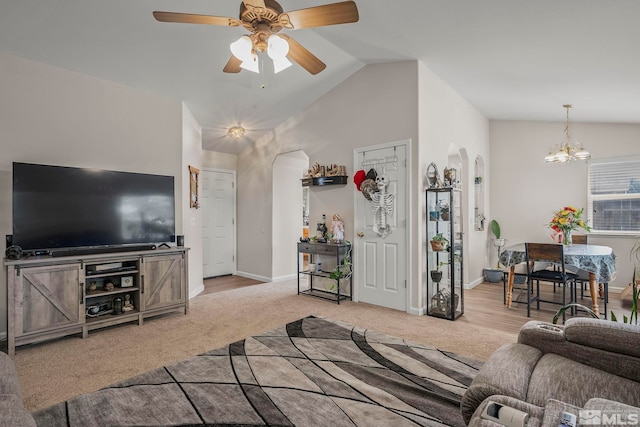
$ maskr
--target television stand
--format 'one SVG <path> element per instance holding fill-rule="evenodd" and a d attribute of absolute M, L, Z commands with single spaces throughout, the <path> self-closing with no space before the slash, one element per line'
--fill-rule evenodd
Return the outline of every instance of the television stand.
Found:
<path fill-rule="evenodd" d="M 166 249 L 141 250 L 137 247 L 111 247 L 108 253 L 73 254 L 68 251 L 57 251 L 59 257 L 33 257 L 16 260 L 4 259 L 7 277 L 8 310 L 7 329 L 7 354 L 14 356 L 15 347 L 70 335 L 80 335 L 85 339 L 90 331 L 127 323 L 143 324 L 144 319 L 173 313 L 188 314 L 188 248 L 183 247 Z M 96 315 L 108 311 L 114 315 Z"/>
<path fill-rule="evenodd" d="M 50 255 L 53 257 L 58 257 L 75 256 L 88 255 L 108 253 L 125 252 L 152 250 L 156 250 L 156 245 L 148 245 L 121 246 L 109 247 L 80 248 L 76 248 L 56 250 L 50 251 Z"/>

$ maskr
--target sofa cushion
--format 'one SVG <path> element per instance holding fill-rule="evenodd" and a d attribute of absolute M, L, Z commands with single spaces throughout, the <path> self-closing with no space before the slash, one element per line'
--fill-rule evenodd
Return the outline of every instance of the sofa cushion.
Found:
<path fill-rule="evenodd" d="M 598 319 L 584 318 L 572 318 L 566 322 L 564 330 L 565 337 L 567 341 L 616 353 L 628 355 L 633 357 L 640 358 L 640 346 L 637 345 L 640 340 L 640 326 L 613 322 L 603 321 Z"/>
<path fill-rule="evenodd" d="M 547 353 L 539 360 L 530 378 L 527 396 L 524 400 L 535 405 L 544 406 L 548 399 L 556 399 L 582 408 L 590 398 L 602 398 L 620 402 L 635 406 L 640 406 L 640 387 L 638 383 L 579 363 L 552 353 Z"/>
<path fill-rule="evenodd" d="M 2 394 L 0 397 L 0 425 L 5 426 L 36 427 L 35 421 L 29 412 L 25 410 L 20 397 L 14 394 Z"/>
<path fill-rule="evenodd" d="M 14 394 L 20 398 L 21 396 L 18 381 L 17 370 L 16 372 L 15 366 L 11 358 L 5 352 L 0 352 L 0 394 Z"/>

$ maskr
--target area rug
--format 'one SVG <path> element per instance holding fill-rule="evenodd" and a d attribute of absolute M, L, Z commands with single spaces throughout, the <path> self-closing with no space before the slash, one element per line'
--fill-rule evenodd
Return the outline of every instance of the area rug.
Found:
<path fill-rule="evenodd" d="M 464 426 L 458 406 L 461 398 L 483 362 L 458 356 L 426 345 L 407 342 L 398 338 L 328 319 L 307 317 L 276 329 L 129 379 L 100 390 L 78 396 L 35 413 L 38 426 L 333 426 Z"/>

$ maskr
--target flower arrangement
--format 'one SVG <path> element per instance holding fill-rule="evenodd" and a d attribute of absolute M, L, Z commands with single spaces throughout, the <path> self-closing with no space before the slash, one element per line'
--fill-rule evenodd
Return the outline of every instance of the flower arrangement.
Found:
<path fill-rule="evenodd" d="M 571 244 L 571 234 L 573 230 L 581 228 L 588 232 L 591 229 L 582 218 L 584 208 L 578 209 L 572 206 L 566 206 L 554 213 L 553 219 L 549 222 L 549 227 L 557 234 L 562 233 L 562 244 Z"/>

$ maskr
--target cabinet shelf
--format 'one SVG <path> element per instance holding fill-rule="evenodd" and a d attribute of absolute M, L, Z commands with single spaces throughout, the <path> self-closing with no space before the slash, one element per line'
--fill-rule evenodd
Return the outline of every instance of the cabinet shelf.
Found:
<path fill-rule="evenodd" d="M 111 291 L 103 291 L 99 290 L 92 292 L 87 291 L 85 298 L 88 299 L 100 297 L 120 294 L 134 292 L 136 292 L 140 289 L 137 287 L 129 287 L 127 288 L 118 288 Z"/>
<path fill-rule="evenodd" d="M 89 279 L 93 279 L 107 277 L 120 276 L 124 276 L 138 273 L 140 271 L 136 269 L 126 269 L 124 270 L 113 271 L 107 272 L 93 273 L 87 272 L 86 276 L 88 280 Z"/>
<path fill-rule="evenodd" d="M 125 312 L 116 315 L 110 313 L 95 317 L 87 317 L 85 321 L 87 325 L 91 325 L 96 326 L 99 324 L 108 324 L 112 325 L 115 324 L 131 322 L 135 321 L 139 321 L 140 311 L 136 310 L 132 310 L 134 311 Z"/>

